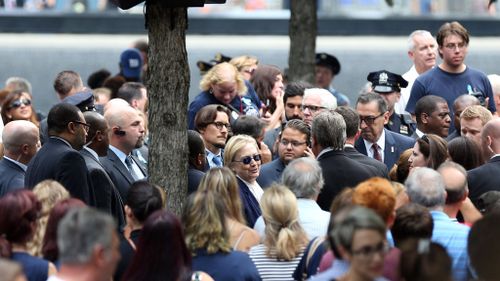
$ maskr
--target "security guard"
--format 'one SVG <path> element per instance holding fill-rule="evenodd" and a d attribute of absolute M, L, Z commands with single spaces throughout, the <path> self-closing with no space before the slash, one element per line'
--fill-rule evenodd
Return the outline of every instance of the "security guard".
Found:
<path fill-rule="evenodd" d="M 335 56 L 325 53 L 317 53 L 315 58 L 316 60 L 315 74 L 316 86 L 329 90 L 336 98 L 338 106 L 349 106 L 349 98 L 332 87 L 332 82 L 337 74 L 340 72 L 341 66 L 338 60 Z"/>
<path fill-rule="evenodd" d="M 385 128 L 391 131 L 407 136 L 411 136 L 416 128 L 416 125 L 411 116 L 412 115 L 406 113 L 400 114 L 395 113 L 394 106 L 401 96 L 401 88 L 407 87 L 408 83 L 401 75 L 390 72 L 386 70 L 381 70 L 374 72 L 370 72 L 367 77 L 367 80 L 372 83 L 372 90 L 382 96 L 387 103 L 389 114 L 390 112 L 389 122 L 385 124 Z"/>

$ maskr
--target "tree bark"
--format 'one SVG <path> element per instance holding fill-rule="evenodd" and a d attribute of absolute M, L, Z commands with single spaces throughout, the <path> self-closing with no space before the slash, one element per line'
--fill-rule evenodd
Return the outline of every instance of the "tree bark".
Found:
<path fill-rule="evenodd" d="M 291 16 L 289 24 L 290 48 L 288 66 L 289 64 L 288 81 L 297 81 L 302 80 L 314 84 L 315 77 L 315 56 L 317 29 L 317 1 L 313 0 L 291 0 L 291 4 L 290 8 L 291 12 Z"/>
<path fill-rule="evenodd" d="M 187 8 L 168 8 L 160 4 L 162 1 L 148 1 L 146 9 L 146 18 L 148 26 L 149 44 L 148 56 L 149 60 L 147 84 L 149 100 L 149 134 L 150 138 L 149 153 L 149 181 L 160 186 L 167 192 L 167 207 L 176 214 L 181 214 L 183 204 L 187 195 L 187 117 L 188 96 L 190 77 L 185 40 L 187 25 Z"/>

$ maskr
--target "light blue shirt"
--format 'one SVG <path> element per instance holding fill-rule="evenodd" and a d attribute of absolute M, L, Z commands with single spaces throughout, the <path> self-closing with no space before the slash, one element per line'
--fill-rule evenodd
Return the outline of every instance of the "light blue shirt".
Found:
<path fill-rule="evenodd" d="M 208 150 L 208 149 L 204 150 L 206 151 L 207 162 L 208 162 L 210 168 L 221 167 L 223 167 L 223 150 L 221 149 L 219 153 L 220 154 L 215 154 Z M 216 165 L 213 161 L 213 158 L 216 156 L 220 156 L 221 161 L 221 165 L 220 166 Z"/>
<path fill-rule="evenodd" d="M 125 161 L 128 155 L 127 155 L 123 152 L 117 148 L 111 145 L 109 145 L 109 149 L 113 151 L 123 164 L 128 170 L 128 167 Z M 132 163 L 132 169 L 133 169 L 135 174 L 137 175 L 138 179 L 143 179 L 146 177 L 145 176 L 142 171 L 135 162 L 136 161 L 131 161 Z"/>
<path fill-rule="evenodd" d="M 322 281 L 330 281 L 333 279 L 338 279 L 347 273 L 350 267 L 350 263 L 347 261 L 335 258 L 331 267 L 323 272 L 320 273 L 313 276 L 309 279 L 307 280 Z M 381 276 L 374 279 L 376 281 L 390 281 L 384 277 Z"/>

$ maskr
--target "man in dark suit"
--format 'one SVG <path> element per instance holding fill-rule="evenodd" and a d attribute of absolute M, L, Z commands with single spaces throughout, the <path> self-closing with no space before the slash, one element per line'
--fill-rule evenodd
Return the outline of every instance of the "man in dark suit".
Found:
<path fill-rule="evenodd" d="M 99 159 L 99 157 L 103 157 L 107 155 L 109 144 L 108 132 L 109 128 L 106 121 L 103 116 L 96 112 L 84 112 L 85 121 L 91 126 L 87 138 L 87 143 L 80 152 L 84 159 L 89 173 L 89 186 L 95 197 L 95 207 L 111 215 L 116 219 L 119 226 L 125 226 L 124 206 L 123 202 L 118 191 L 109 177 Z"/>
<path fill-rule="evenodd" d="M 324 182 L 324 186 L 319 195 L 317 201 L 319 206 L 324 210 L 329 210 L 332 202 L 336 195 L 341 192 L 344 188 L 356 186 L 359 183 L 371 177 L 372 173 L 363 165 L 347 157 L 343 152 L 346 136 L 346 125 L 344 120 L 340 114 L 332 111 L 325 111 L 320 113 L 313 119 L 311 132 L 312 136 L 312 152 L 316 155 L 323 172 Z"/>
<path fill-rule="evenodd" d="M 281 175 L 286 166 L 290 162 L 295 159 L 306 156 L 312 156 L 313 154 L 309 147 L 310 143 L 310 130 L 308 125 L 303 121 L 298 119 L 294 119 L 287 122 L 282 132 L 278 146 L 278 150 L 279 158 L 272 161 L 261 166 L 260 174 L 257 181 L 262 188 L 269 187 L 274 182 L 281 182 Z"/>
<path fill-rule="evenodd" d="M 38 127 L 29 121 L 21 120 L 16 120 L 6 124 L 3 130 L 2 139 L 4 147 L 4 156 L 0 163 L 0 197 L 13 190 L 23 188 L 25 179 L 26 166 L 36 153 L 40 147 L 39 138 Z"/>
<path fill-rule="evenodd" d="M 362 164 L 366 165 L 368 169 L 373 171 L 373 175 L 379 177 L 388 178 L 388 170 L 384 163 L 383 163 L 358 152 L 354 147 L 355 140 L 360 137 L 359 122 L 359 116 L 355 110 L 349 107 L 345 106 L 341 106 L 334 110 L 338 113 L 343 117 L 346 124 L 346 142 L 344 147 L 344 151 L 345 155 L 351 159 L 355 160 Z"/>
<path fill-rule="evenodd" d="M 65 103 L 59 103 L 52 108 L 49 113 L 47 119 L 49 138 L 29 164 L 26 174 L 25 183 L 27 187 L 32 188 L 38 183 L 46 179 L 56 180 L 68 190 L 72 197 L 77 198 L 90 205 L 94 204 L 94 199 L 89 192 L 88 179 L 88 173 L 84 159 L 79 152 L 85 143 L 89 125 L 86 123 L 82 113 L 76 106 Z"/>
<path fill-rule="evenodd" d="M 361 137 L 355 143 L 355 147 L 359 152 L 384 163 L 389 170 L 397 161 L 401 153 L 405 150 L 413 147 L 415 142 L 413 138 L 407 137 L 390 131 L 384 128 L 389 119 L 389 114 L 385 100 L 379 95 L 375 93 L 363 93 L 358 98 L 356 105 L 356 109 L 360 118 Z"/>
<path fill-rule="evenodd" d="M 107 155 L 106 157 L 101 157 L 100 160 L 115 186 L 118 190 L 122 199 L 127 198 L 127 193 L 130 186 L 135 181 L 147 178 L 147 173 L 146 169 L 139 160 L 130 153 L 135 149 L 142 146 L 144 139 L 144 122 L 137 109 L 132 108 L 128 105 L 117 105 L 117 106 L 107 109 L 104 116 L 110 128 L 108 134 L 110 143 Z"/>
<path fill-rule="evenodd" d="M 484 126 L 481 137 L 483 155 L 484 159 L 489 159 L 486 163 L 474 169 L 468 171 L 467 177 L 469 189 L 469 197 L 473 203 L 477 206 L 477 202 L 479 197 L 486 192 L 495 190 L 500 192 L 500 155 L 500 119 L 493 119 Z"/>
<path fill-rule="evenodd" d="M 206 162 L 205 151 L 205 147 L 201 135 L 197 132 L 193 130 L 188 130 L 188 148 L 189 152 L 188 161 L 188 194 L 195 192 L 198 188 L 198 186 L 205 173 L 204 173 Z"/>

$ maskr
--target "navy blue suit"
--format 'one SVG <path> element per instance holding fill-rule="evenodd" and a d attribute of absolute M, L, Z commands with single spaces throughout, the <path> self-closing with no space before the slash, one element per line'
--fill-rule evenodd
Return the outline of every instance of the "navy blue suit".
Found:
<path fill-rule="evenodd" d="M 474 169 L 468 171 L 467 177 L 469 190 L 469 197 L 473 203 L 477 206 L 477 202 L 479 197 L 483 194 L 489 191 L 500 191 L 500 156 L 496 156 L 488 161 L 488 162 Z"/>
<path fill-rule="evenodd" d="M 50 137 L 41 148 L 28 165 L 28 167 L 25 178 L 25 186 L 32 189 L 35 185 L 44 180 L 49 179 L 57 181 L 67 189 L 71 196 L 79 199 L 89 205 L 94 205 L 94 197 L 89 193 L 88 176 L 88 171 L 84 160 L 80 153 L 59 138 Z"/>
<path fill-rule="evenodd" d="M 274 182 L 279 183 L 277 182 L 281 182 L 281 176 L 285 167 L 284 163 L 283 163 L 279 157 L 271 162 L 265 164 L 261 166 L 259 178 L 258 176 L 257 181 L 262 188 L 266 188 L 270 186 Z"/>
<path fill-rule="evenodd" d="M 0 162 L 0 198 L 7 193 L 14 190 L 23 188 L 25 186 L 24 182 L 25 178 L 25 172 L 20 166 L 13 162 L 7 159 L 3 158 Z"/>
<path fill-rule="evenodd" d="M 394 164 L 398 161 L 401 153 L 406 150 L 413 147 L 415 143 L 415 139 L 392 132 L 384 128 L 385 134 L 384 163 L 387 167 L 390 170 Z M 365 155 L 368 155 L 366 149 L 364 142 L 362 138 L 358 138 L 358 140 L 356 140 L 355 147 L 359 152 Z"/>
<path fill-rule="evenodd" d="M 262 215 L 259 203 L 255 197 L 251 192 L 249 188 L 241 179 L 237 178 L 240 192 L 240 196 L 242 203 L 245 217 L 247 224 L 252 229 L 258 217 Z"/>
<path fill-rule="evenodd" d="M 205 173 L 195 168 L 193 165 L 189 164 L 188 175 L 188 194 L 190 194 L 196 191 L 198 188 L 200 182 Z"/>

